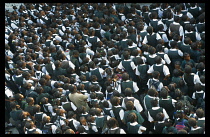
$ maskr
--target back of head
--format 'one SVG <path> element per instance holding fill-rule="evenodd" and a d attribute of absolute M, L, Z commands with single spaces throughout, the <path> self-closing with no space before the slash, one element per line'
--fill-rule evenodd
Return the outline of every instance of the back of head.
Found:
<path fill-rule="evenodd" d="M 155 71 L 152 73 L 152 77 L 156 79 L 159 79 L 160 73 L 159 71 Z"/>
<path fill-rule="evenodd" d="M 155 58 L 155 63 L 157 64 L 161 64 L 162 59 L 158 54 Z"/>
<path fill-rule="evenodd" d="M 149 54 L 151 55 L 155 54 L 156 50 L 153 46 L 150 46 L 148 49 Z"/>
<path fill-rule="evenodd" d="M 151 101 L 152 108 L 153 107 L 157 107 L 158 105 L 158 99 L 157 98 L 153 98 Z"/>
<path fill-rule="evenodd" d="M 148 26 L 146 30 L 151 36 L 153 32 L 153 27 L 152 26 Z"/>
<path fill-rule="evenodd" d="M 205 113 L 203 109 L 202 108 L 198 108 L 196 111 L 196 116 L 199 118 L 203 118 L 205 115 Z"/>
<path fill-rule="evenodd" d="M 129 110 L 133 110 L 134 106 L 134 103 L 131 101 L 127 101 L 126 104 L 126 109 Z"/>
<path fill-rule="evenodd" d="M 194 118 L 189 118 L 188 121 L 189 125 L 194 128 L 196 127 L 197 123 L 196 119 Z"/>
<path fill-rule="evenodd" d="M 134 123 L 133 122 L 137 121 L 137 117 L 135 113 L 133 112 L 131 113 L 129 113 L 127 117 L 128 117 L 128 122 Z"/>
<path fill-rule="evenodd" d="M 123 73 L 122 76 L 122 81 L 130 80 L 129 79 L 129 74 L 127 73 Z"/>
<path fill-rule="evenodd" d="M 125 92 L 125 95 L 129 97 L 132 96 L 132 92 L 133 92 L 131 88 L 126 88 L 124 92 Z"/>
<path fill-rule="evenodd" d="M 192 67 L 188 65 L 186 65 L 184 71 L 185 73 L 189 75 L 192 71 Z"/>
<path fill-rule="evenodd" d="M 157 95 L 157 91 L 155 89 L 151 88 L 148 90 L 148 95 L 151 95 L 149 96 L 155 97 Z"/>
<path fill-rule="evenodd" d="M 156 114 L 156 120 L 159 121 L 163 121 L 164 119 L 164 113 L 160 112 Z"/>

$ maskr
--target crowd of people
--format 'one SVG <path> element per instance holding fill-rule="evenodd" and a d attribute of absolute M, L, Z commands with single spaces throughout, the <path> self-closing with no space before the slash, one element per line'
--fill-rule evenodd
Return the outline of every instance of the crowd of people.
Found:
<path fill-rule="evenodd" d="M 153 3 L 147 6 L 140 3 L 131 3 L 129 7 L 127 3 L 23 3 L 19 8 L 13 6 L 14 11 L 5 10 L 5 121 L 7 134 L 10 127 L 15 127 L 19 134 L 205 134 L 205 3 Z"/>

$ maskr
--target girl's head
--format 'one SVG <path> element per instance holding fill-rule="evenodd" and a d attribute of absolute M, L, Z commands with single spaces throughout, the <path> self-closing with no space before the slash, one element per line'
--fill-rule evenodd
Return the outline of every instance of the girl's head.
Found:
<path fill-rule="evenodd" d="M 165 86 L 161 89 L 160 93 L 160 97 L 164 98 L 162 99 L 167 99 L 168 96 L 168 92 L 169 90 L 167 86 Z"/>
<path fill-rule="evenodd" d="M 148 26 L 146 30 L 148 34 L 149 33 L 151 36 L 153 32 L 153 27 L 152 26 Z"/>
<path fill-rule="evenodd" d="M 109 128 L 113 128 L 118 126 L 118 121 L 113 117 L 111 117 L 107 122 L 108 129 Z"/>
<path fill-rule="evenodd" d="M 126 101 L 126 109 L 129 110 L 133 110 L 134 106 L 134 103 L 132 101 L 128 101 L 127 103 Z"/>
<path fill-rule="evenodd" d="M 153 107 L 157 107 L 158 104 L 158 100 L 155 98 L 154 97 L 151 101 L 152 108 Z"/>
<path fill-rule="evenodd" d="M 81 125 L 87 126 L 85 125 L 87 125 L 86 121 L 87 122 L 85 117 L 80 117 L 79 122 L 80 120 Z"/>
<path fill-rule="evenodd" d="M 137 121 L 137 117 L 135 113 L 133 112 L 131 113 L 129 113 L 128 118 L 128 122 L 131 122 L 132 123 Z"/>
<path fill-rule="evenodd" d="M 156 49 L 152 46 L 150 46 L 148 49 L 149 54 L 153 55 L 154 53 L 155 55 Z"/>
<path fill-rule="evenodd" d="M 157 121 L 163 121 L 164 119 L 164 114 L 162 112 L 158 112 L 160 113 L 157 113 L 156 118 Z"/>
<path fill-rule="evenodd" d="M 184 55 L 183 55 L 185 60 L 188 61 L 190 60 L 190 54 L 186 52 L 185 51 Z"/>
<path fill-rule="evenodd" d="M 198 108 L 196 111 L 196 116 L 199 118 L 203 118 L 205 115 L 205 113 L 203 109 L 202 108 Z"/>
<path fill-rule="evenodd" d="M 189 118 L 188 121 L 189 125 L 194 128 L 197 126 L 197 122 L 195 118 Z"/>
<path fill-rule="evenodd" d="M 180 89 L 178 88 L 176 88 L 175 91 L 175 96 L 177 100 L 180 100 L 182 96 L 182 93 Z"/>

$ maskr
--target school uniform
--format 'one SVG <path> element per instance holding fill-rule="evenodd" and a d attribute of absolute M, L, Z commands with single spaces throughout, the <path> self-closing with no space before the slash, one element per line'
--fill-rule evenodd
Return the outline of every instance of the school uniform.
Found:
<path fill-rule="evenodd" d="M 182 62 L 183 58 L 182 60 L 183 54 L 183 52 L 181 50 L 177 49 L 169 49 L 168 51 L 168 55 L 171 61 L 171 65 L 169 65 L 173 68 L 174 68 L 175 62 L 178 61 Z"/>
<path fill-rule="evenodd" d="M 95 134 L 99 131 L 98 130 L 96 126 L 96 123 L 94 122 L 92 123 L 90 123 L 89 126 L 90 126 L 89 129 L 89 134 Z"/>
<path fill-rule="evenodd" d="M 198 118 L 197 120 L 197 124 L 199 127 L 203 127 L 203 126 L 205 122 L 205 117 L 201 117 L 203 118 Z"/>
<path fill-rule="evenodd" d="M 149 14 L 150 13 L 151 15 L 151 12 L 143 12 L 142 15 L 144 17 L 145 23 L 149 26 L 150 21 Z"/>
<path fill-rule="evenodd" d="M 202 33 L 202 28 L 205 24 L 205 22 L 198 22 L 195 27 L 196 31 L 196 32 L 201 33 Z"/>
<path fill-rule="evenodd" d="M 29 129 L 26 128 L 25 134 L 33 134 L 34 131 L 35 133 L 35 131 L 39 133 L 40 134 L 42 134 L 42 132 L 39 128 L 35 128 Z"/>
<path fill-rule="evenodd" d="M 162 24 L 164 26 L 163 22 L 160 20 L 156 19 L 152 19 L 149 24 L 149 26 L 152 26 L 154 30 L 155 33 L 159 32 L 158 31 L 158 25 Z M 163 29 L 166 30 L 166 28 Z"/>
<path fill-rule="evenodd" d="M 126 133 L 122 128 L 116 127 L 115 128 L 111 128 L 109 129 L 107 134 L 126 134 Z"/>
<path fill-rule="evenodd" d="M 169 118 L 169 117 L 165 109 L 161 107 L 153 107 L 150 109 L 148 109 L 148 121 L 152 122 L 153 121 L 157 121 L 156 116 L 159 112 L 162 112 L 164 115 L 164 120 L 168 118 Z"/>
<path fill-rule="evenodd" d="M 151 101 L 153 99 L 157 97 L 153 97 L 147 94 L 144 98 L 143 103 L 144 101 L 144 106 L 145 110 L 151 109 L 152 108 Z"/>
<path fill-rule="evenodd" d="M 95 69 L 90 69 L 90 75 L 96 75 L 97 79 L 98 83 L 99 81 L 100 86 L 103 86 L 104 81 L 103 83 L 103 78 L 102 74 L 104 70 L 101 68 L 93 68 Z"/>
<path fill-rule="evenodd" d="M 122 106 L 118 105 L 119 106 L 114 106 L 112 107 L 113 113 L 115 117 L 118 122 L 118 124 L 123 126 L 124 125 L 122 121 L 124 117 L 124 108 Z"/>
<path fill-rule="evenodd" d="M 205 93 L 202 89 L 201 91 L 197 91 L 193 93 L 192 98 L 193 99 L 199 100 L 197 99 L 201 98 L 205 100 Z"/>
<path fill-rule="evenodd" d="M 127 125 L 127 133 L 130 134 L 142 134 L 142 130 L 146 130 L 145 126 L 144 128 L 141 124 L 139 124 L 136 122 L 130 123 L 132 122 L 128 122 Z"/>
<path fill-rule="evenodd" d="M 154 85 L 156 90 L 159 92 L 160 92 L 163 86 L 163 84 L 160 80 L 159 82 L 159 79 L 149 78 L 151 79 L 148 79 L 147 83 L 148 89 L 151 88 L 152 83 L 155 83 L 152 85 Z"/>
<path fill-rule="evenodd" d="M 168 66 L 171 62 L 171 61 L 168 55 L 169 54 L 167 54 L 163 52 L 157 52 L 156 55 L 160 56 L 166 63 Z"/>
<path fill-rule="evenodd" d="M 172 22 L 169 27 L 168 34 L 171 34 L 169 33 L 174 32 L 179 35 L 182 36 L 184 35 L 184 31 L 183 28 L 180 24 L 176 22 Z"/>
<path fill-rule="evenodd" d="M 78 127 L 80 124 L 80 122 L 73 118 L 69 118 L 71 119 L 68 119 L 69 123 L 68 125 L 75 133 L 77 131 Z"/>
<path fill-rule="evenodd" d="M 149 68 L 149 65 L 145 64 L 141 64 L 137 66 L 135 74 L 138 76 L 140 76 L 140 79 L 138 83 L 136 84 L 140 84 L 137 86 L 140 87 L 140 92 L 146 90 L 147 89 L 146 82 L 148 81 L 148 77 L 147 72 Z"/>
<path fill-rule="evenodd" d="M 127 72 L 129 75 L 131 79 L 132 77 L 132 80 L 136 82 L 137 80 L 137 76 L 135 74 L 134 70 L 136 67 L 134 63 L 134 62 L 129 59 L 127 60 L 125 60 L 121 61 L 119 65 L 118 64 L 118 68 L 122 70 Z"/>
<path fill-rule="evenodd" d="M 144 39 L 142 43 L 150 45 L 156 48 L 157 44 L 157 40 L 161 39 L 161 37 L 158 33 L 154 33 L 154 32 L 150 35 L 148 32 L 147 34 L 144 38 Z"/>
<path fill-rule="evenodd" d="M 137 98 L 131 97 L 125 97 L 122 102 L 122 106 L 125 110 L 126 108 L 126 104 L 128 101 L 132 101 L 134 103 L 134 107 L 139 113 L 143 111 L 143 109 L 139 101 L 140 100 L 135 99 Z"/>
<path fill-rule="evenodd" d="M 123 40 L 119 41 L 119 44 L 122 49 L 128 48 L 128 44 L 126 43 L 128 43 L 128 39 L 121 39 Z"/>
<path fill-rule="evenodd" d="M 183 75 L 183 79 L 185 83 L 186 85 L 187 83 L 188 89 L 188 94 L 191 98 L 194 91 L 195 93 L 194 85 L 197 83 L 201 83 L 198 75 L 197 75 L 193 73 L 192 73 L 188 76 L 185 74 Z"/>
<path fill-rule="evenodd" d="M 101 34 L 102 32 L 101 33 L 102 29 L 95 29 L 95 37 L 96 35 L 99 39 L 103 38 Z M 108 37 L 111 37 L 111 34 L 112 33 L 108 34 L 105 34 L 108 35 Z M 106 37 L 107 36 L 105 36 L 105 37 Z M 108 40 L 108 39 L 107 38 L 107 40 Z M 110 36 L 109 36 L 109 35 L 110 35 Z"/>
<path fill-rule="evenodd" d="M 101 40 L 96 36 L 89 36 L 87 39 L 88 46 L 92 48 L 91 49 L 95 52 L 96 52 L 96 43 Z"/>
<path fill-rule="evenodd" d="M 177 101 L 173 99 L 169 98 L 165 99 L 161 98 L 159 101 L 159 106 L 165 109 L 167 113 L 168 114 L 170 119 L 173 119 L 173 115 L 175 110 L 175 104 Z"/>
<path fill-rule="evenodd" d="M 142 125 L 142 122 L 143 124 L 145 120 L 139 112 L 135 110 L 126 110 L 124 114 L 124 117 L 123 118 L 125 123 L 128 123 L 128 115 L 131 113 L 135 113 L 137 117 L 137 122 L 136 120 L 137 123 Z"/>
<path fill-rule="evenodd" d="M 118 92 L 124 94 L 125 94 L 124 91 L 126 88 L 131 88 L 133 92 L 134 93 L 138 92 L 139 89 L 136 82 L 128 80 L 122 82 L 121 83 L 118 88 Z"/>
<path fill-rule="evenodd" d="M 158 121 L 154 123 L 154 134 L 162 134 L 163 129 L 165 126 L 165 125 L 164 121 Z"/>
<path fill-rule="evenodd" d="M 169 69 L 166 65 L 160 64 L 153 64 L 149 69 L 147 72 L 148 73 L 153 73 L 154 71 L 158 71 L 160 74 L 159 81 L 165 83 L 163 84 L 167 84 L 164 82 L 167 82 L 163 79 L 168 75 L 170 75 L 170 73 Z"/>

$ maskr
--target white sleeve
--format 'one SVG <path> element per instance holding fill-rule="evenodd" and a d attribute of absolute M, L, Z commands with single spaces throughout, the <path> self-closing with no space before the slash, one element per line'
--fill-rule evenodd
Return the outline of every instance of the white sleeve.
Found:
<path fill-rule="evenodd" d="M 165 76 L 169 75 L 170 74 L 169 69 L 165 64 L 163 67 L 163 72 Z"/>
<path fill-rule="evenodd" d="M 178 54 L 182 57 L 183 57 L 183 52 L 180 50 L 178 50 Z"/>
<path fill-rule="evenodd" d="M 87 54 L 90 55 L 94 55 L 94 51 L 90 50 L 92 49 L 87 48 L 86 51 Z"/>
<path fill-rule="evenodd" d="M 114 110 L 110 110 L 111 117 L 115 117 L 113 111 Z"/>
<path fill-rule="evenodd" d="M 97 42 L 101 41 L 100 40 L 97 36 Z"/>
<path fill-rule="evenodd" d="M 122 105 L 122 107 L 126 109 L 125 103 L 123 98 Z"/>
<path fill-rule="evenodd" d="M 51 114 L 55 112 L 53 112 L 53 108 L 50 104 L 50 106 L 48 106 L 48 110 L 49 110 Z"/>
<path fill-rule="evenodd" d="M 199 76 L 195 74 L 194 77 L 194 84 L 199 83 L 201 83 Z"/>
<path fill-rule="evenodd" d="M 126 131 L 125 133 L 124 129 L 121 128 L 120 130 L 120 134 L 126 134 Z"/>
<path fill-rule="evenodd" d="M 136 69 L 136 64 L 135 66 L 134 62 L 131 62 L 130 64 L 133 70 Z"/>
<path fill-rule="evenodd" d="M 62 27 L 62 31 L 65 32 L 66 29 L 63 25 Z"/>
<path fill-rule="evenodd" d="M 163 86 L 163 83 L 161 81 L 158 87 L 158 89 L 160 92 Z"/>
<path fill-rule="evenodd" d="M 62 37 L 64 35 L 63 31 L 59 29 L 59 33 Z"/>
<path fill-rule="evenodd" d="M 195 91 L 192 96 L 192 99 L 196 99 L 195 96 Z"/>
<path fill-rule="evenodd" d="M 151 73 L 154 72 L 153 65 L 151 67 L 150 66 L 148 70 L 147 73 Z"/>
<path fill-rule="evenodd" d="M 161 58 L 161 64 L 166 64 L 165 60 Z"/>
<path fill-rule="evenodd" d="M 162 37 L 164 41 L 164 42 L 168 42 L 169 41 L 166 34 L 163 34 Z"/>
<path fill-rule="evenodd" d="M 165 109 L 163 107 L 163 113 L 165 117 L 164 120 L 168 118 L 169 118 L 169 117 Z"/>
<path fill-rule="evenodd" d="M 75 69 L 75 66 L 69 59 L 68 63 L 69 61 L 69 66 L 74 69 Z"/>
<path fill-rule="evenodd" d="M 197 32 L 195 32 L 196 36 L 196 40 L 201 40 L 200 34 Z"/>
<path fill-rule="evenodd" d="M 140 103 L 136 98 L 134 101 L 134 105 L 137 111 L 140 112 L 143 110 L 143 109 Z"/>
<path fill-rule="evenodd" d="M 148 121 L 153 122 L 151 121 L 155 121 L 154 120 L 151 116 L 148 110 Z"/>
<path fill-rule="evenodd" d="M 77 108 L 72 101 L 71 103 L 70 101 L 72 109 L 73 109 L 75 112 Z"/>
<path fill-rule="evenodd" d="M 194 17 L 193 16 L 190 12 L 187 12 L 187 15 L 190 19 Z"/>
<path fill-rule="evenodd" d="M 142 44 L 147 44 L 148 43 L 147 36 L 148 35 L 146 35 L 143 40 Z"/>
<path fill-rule="evenodd" d="M 174 99 L 172 99 L 172 103 L 173 107 L 175 107 L 175 103 L 178 102 Z"/>
<path fill-rule="evenodd" d="M 167 64 L 170 64 L 171 62 L 171 61 L 168 55 L 166 54 L 164 54 L 164 59 Z"/>
<path fill-rule="evenodd" d="M 121 93 L 121 84 L 119 84 L 118 88 L 118 92 Z"/>
<path fill-rule="evenodd" d="M 157 33 L 156 34 L 156 38 L 157 40 L 162 39 L 160 35 Z"/>
<path fill-rule="evenodd" d="M 98 132 L 98 130 L 96 126 L 92 126 L 92 130 L 96 132 Z"/>
<path fill-rule="evenodd" d="M 73 124 L 77 131 L 79 124 L 80 126 L 80 121 L 79 123 L 76 119 L 75 121 L 74 119 Z"/>
<path fill-rule="evenodd" d="M 138 69 L 136 69 L 135 74 L 138 76 L 140 76 L 140 73 Z"/>
<path fill-rule="evenodd" d="M 16 27 L 18 26 L 13 23 L 11 23 L 12 30 L 13 29 L 18 29 L 20 27 Z"/>
<path fill-rule="evenodd" d="M 119 113 L 120 119 L 123 120 L 124 116 L 124 110 L 122 108 Z"/>
<path fill-rule="evenodd" d="M 104 36 L 105 31 L 103 29 L 102 28 L 100 32 L 100 33 L 103 38 Z"/>
<path fill-rule="evenodd" d="M 133 82 L 133 88 L 136 93 L 139 89 L 136 82 Z"/>
<path fill-rule="evenodd" d="M 124 69 L 124 67 L 122 65 L 122 61 L 121 61 L 118 66 L 118 69 Z"/>
<path fill-rule="evenodd" d="M 184 31 L 182 26 L 180 26 L 179 30 L 180 36 L 184 36 Z"/>

